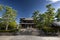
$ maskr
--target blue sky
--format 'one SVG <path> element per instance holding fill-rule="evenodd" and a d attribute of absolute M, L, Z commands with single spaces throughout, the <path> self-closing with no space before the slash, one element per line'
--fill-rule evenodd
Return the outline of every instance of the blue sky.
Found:
<path fill-rule="evenodd" d="M 17 10 L 17 21 L 16 19 L 17 23 L 19 23 L 19 19 L 22 17 L 23 19 L 23 17 L 27 18 L 31 17 L 33 12 L 36 10 L 38 10 L 42 13 L 44 13 L 46 11 L 46 7 L 44 7 L 48 4 L 52 4 L 54 8 L 58 9 L 59 7 L 60 9 L 60 1 L 58 0 L 0 0 L 0 4 L 2 4 L 6 6 L 6 5 L 11 7 L 16 10 Z M 0 17 L 2 14 L 3 13 L 0 13 Z"/>

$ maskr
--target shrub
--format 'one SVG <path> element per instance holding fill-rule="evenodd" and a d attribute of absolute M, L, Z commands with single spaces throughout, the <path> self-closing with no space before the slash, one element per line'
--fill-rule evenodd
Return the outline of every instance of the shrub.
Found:
<path fill-rule="evenodd" d="M 0 30 L 0 32 L 9 32 L 7 33 L 17 32 L 18 30 L 19 29 L 15 29 L 11 30 Z"/>

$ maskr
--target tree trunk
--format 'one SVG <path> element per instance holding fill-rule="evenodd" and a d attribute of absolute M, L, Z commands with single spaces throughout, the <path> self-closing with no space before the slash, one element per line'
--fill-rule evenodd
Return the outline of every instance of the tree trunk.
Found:
<path fill-rule="evenodd" d="M 8 30 L 8 25 L 6 25 L 6 30 Z"/>
<path fill-rule="evenodd" d="M 8 30 L 8 21 L 6 25 L 6 30 Z"/>

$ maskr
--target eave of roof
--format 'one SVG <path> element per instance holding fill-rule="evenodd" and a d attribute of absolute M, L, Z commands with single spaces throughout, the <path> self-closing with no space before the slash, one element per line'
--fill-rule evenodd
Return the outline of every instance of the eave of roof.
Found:
<path fill-rule="evenodd" d="M 33 23 L 19 23 L 22 24 L 35 24 Z"/>

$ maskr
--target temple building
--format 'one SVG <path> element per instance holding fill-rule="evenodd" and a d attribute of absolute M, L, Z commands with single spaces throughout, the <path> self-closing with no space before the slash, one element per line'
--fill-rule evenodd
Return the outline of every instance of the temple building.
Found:
<path fill-rule="evenodd" d="M 35 28 L 35 25 L 33 21 L 33 18 L 20 18 L 20 24 L 22 28 L 26 28 L 28 27 L 31 28 L 29 27 Z"/>

